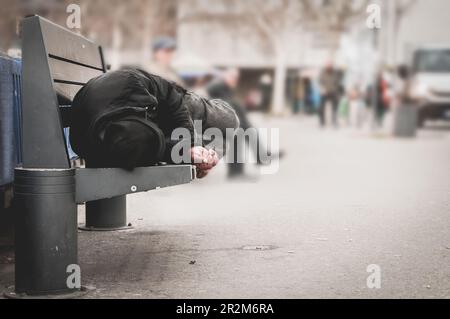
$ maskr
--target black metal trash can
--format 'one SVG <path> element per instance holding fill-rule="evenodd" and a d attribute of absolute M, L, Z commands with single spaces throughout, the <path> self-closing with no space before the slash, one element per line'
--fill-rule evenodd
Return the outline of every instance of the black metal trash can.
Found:
<path fill-rule="evenodd" d="M 76 291 L 77 287 L 70 287 L 67 280 L 69 276 L 68 267 L 77 266 L 77 206 L 75 202 L 75 173 L 74 169 L 60 170 L 16 169 L 14 185 L 15 190 L 14 207 L 16 230 L 16 265 L 15 278 L 16 285 L 15 290 L 17 294 L 38 295 L 64 293 Z"/>

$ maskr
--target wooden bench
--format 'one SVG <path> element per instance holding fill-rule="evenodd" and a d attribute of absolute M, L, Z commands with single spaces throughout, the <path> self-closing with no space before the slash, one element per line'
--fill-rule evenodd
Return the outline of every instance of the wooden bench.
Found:
<path fill-rule="evenodd" d="M 70 103 L 79 90 L 89 80 L 107 71 L 101 47 L 85 38 L 38 16 L 31 16 L 23 20 L 23 65 L 22 146 L 23 166 L 15 170 L 15 196 L 14 203 L 16 218 L 16 294 L 37 295 L 73 292 L 79 289 L 67 286 L 68 266 L 77 264 L 77 204 L 86 203 L 86 228 L 108 230 L 126 227 L 126 195 L 190 182 L 196 177 L 191 165 L 142 167 L 134 170 L 77 168 L 71 167 L 63 128 L 70 127 Z"/>

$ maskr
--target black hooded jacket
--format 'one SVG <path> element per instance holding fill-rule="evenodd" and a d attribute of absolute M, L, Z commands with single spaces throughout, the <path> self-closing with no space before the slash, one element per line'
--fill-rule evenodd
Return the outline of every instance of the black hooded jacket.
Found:
<path fill-rule="evenodd" d="M 190 133 L 191 138 L 190 142 L 192 146 L 195 142 L 194 120 L 202 120 L 205 129 L 215 126 L 225 133 L 226 128 L 238 128 L 239 122 L 235 113 L 224 101 L 203 99 L 189 92 L 179 86 L 160 77 L 137 69 L 128 69 L 107 73 L 91 80 L 78 92 L 72 104 L 72 123 L 70 133 L 71 146 L 78 155 L 88 160 L 98 158 L 102 151 L 101 146 L 102 135 L 106 126 L 115 120 L 130 116 L 138 116 L 154 123 L 164 132 L 166 151 L 161 161 L 170 162 L 171 148 L 180 141 L 171 139 L 172 132 L 177 128 L 186 128 Z"/>

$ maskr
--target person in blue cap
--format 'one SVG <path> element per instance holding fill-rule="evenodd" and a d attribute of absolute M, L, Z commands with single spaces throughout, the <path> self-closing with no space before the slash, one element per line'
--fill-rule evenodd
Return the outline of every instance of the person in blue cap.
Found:
<path fill-rule="evenodd" d="M 177 43 L 175 39 L 171 37 L 165 36 L 155 38 L 152 45 L 153 57 L 151 65 L 150 63 L 149 71 L 150 73 L 158 75 L 168 80 L 176 83 L 183 86 L 184 84 L 183 80 L 179 77 L 175 70 L 173 69 L 172 64 L 177 48 Z"/>

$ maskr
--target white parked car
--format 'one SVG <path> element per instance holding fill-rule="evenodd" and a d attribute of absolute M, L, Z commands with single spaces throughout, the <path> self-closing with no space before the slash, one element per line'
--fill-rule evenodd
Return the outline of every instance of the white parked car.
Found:
<path fill-rule="evenodd" d="M 422 47 L 416 50 L 414 54 L 412 72 L 413 72 L 410 84 L 409 97 L 419 108 L 418 112 L 419 126 L 423 126 L 426 119 L 441 119 L 450 117 L 450 45 L 446 47 Z"/>

